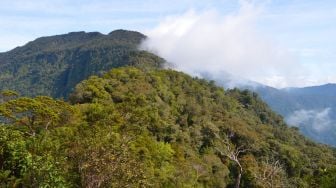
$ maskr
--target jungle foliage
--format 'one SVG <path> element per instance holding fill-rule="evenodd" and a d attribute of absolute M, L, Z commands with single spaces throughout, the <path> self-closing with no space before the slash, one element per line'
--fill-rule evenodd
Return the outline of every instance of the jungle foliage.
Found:
<path fill-rule="evenodd" d="M 335 150 L 330 147 L 314 143 L 300 134 L 297 129 L 288 127 L 280 116 L 271 111 L 266 104 L 259 99 L 258 95 L 247 90 L 225 90 L 206 80 L 191 77 L 181 72 L 147 68 L 124 67 L 113 69 L 102 76 L 93 76 L 77 85 L 68 102 L 44 96 L 30 97 L 21 97 L 13 91 L 3 91 L 0 98 L 0 186 L 5 187 L 238 187 L 313 187 L 335 187 L 336 163 Z"/>
<path fill-rule="evenodd" d="M 147 66 L 150 65 L 160 67 L 164 60 L 148 52 L 142 51 L 138 49 L 138 45 L 146 38 L 143 34 L 137 32 L 122 30 L 116 30 L 106 35 L 96 32 L 73 32 L 66 34 L 39 38 L 23 46 L 4 53 L 0 53 L 0 90 L 14 90 L 19 92 L 25 96 L 34 96 L 43 95 L 61 98 L 66 98 L 76 85 L 81 81 L 92 75 L 101 75 L 113 68 L 124 66 L 141 66 L 145 60 Z"/>

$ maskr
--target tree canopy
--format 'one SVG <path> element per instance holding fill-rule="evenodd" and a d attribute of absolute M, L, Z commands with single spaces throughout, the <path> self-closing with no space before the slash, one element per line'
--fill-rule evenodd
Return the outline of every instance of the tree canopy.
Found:
<path fill-rule="evenodd" d="M 240 187 L 332 187 L 336 184 L 335 179 L 336 163 L 335 150 L 327 146 L 314 143 L 300 134 L 297 129 L 288 127 L 280 116 L 271 111 L 266 104 L 262 102 L 256 94 L 249 91 L 225 90 L 206 80 L 191 77 L 185 74 L 170 70 L 127 67 L 112 70 L 102 76 L 93 76 L 77 85 L 68 102 L 41 96 L 33 98 L 19 97 L 13 92 L 3 92 L 0 108 L 0 185 L 6 187 L 178 187 L 236 187 L 238 182 Z"/>

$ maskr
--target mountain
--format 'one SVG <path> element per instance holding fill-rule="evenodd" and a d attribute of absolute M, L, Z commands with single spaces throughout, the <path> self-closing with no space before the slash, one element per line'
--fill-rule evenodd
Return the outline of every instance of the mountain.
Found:
<path fill-rule="evenodd" d="M 286 88 L 282 90 L 284 90 L 288 92 L 293 94 L 310 95 L 321 95 L 335 97 L 336 95 L 336 84 L 332 84 L 331 83 L 327 84 L 318 86 L 314 86 L 299 88 Z"/>
<path fill-rule="evenodd" d="M 287 88 L 279 89 L 241 78 L 222 71 L 220 74 L 207 74 L 205 73 L 201 74 L 203 77 L 211 80 L 215 80 L 217 84 L 227 88 L 239 88 L 243 90 L 247 89 L 256 92 L 271 108 L 273 110 L 283 116 L 288 124 L 299 128 L 302 133 L 308 137 L 318 142 L 331 145 L 336 147 L 336 84 L 327 84 L 319 86 L 315 86 L 299 88 Z"/>
<path fill-rule="evenodd" d="M 273 110 L 284 117 L 286 122 L 291 126 L 298 127 L 304 135 L 320 143 L 336 146 L 336 84 L 327 84 L 319 86 L 315 86 L 299 88 L 294 88 L 296 87 L 279 89 L 241 78 L 230 74 L 226 72 L 222 72 L 215 74 L 205 73 L 199 74 L 204 78 L 215 81 L 219 85 L 225 88 L 238 88 L 242 90 L 248 90 L 253 91 L 259 95 L 263 101 L 265 101 L 270 107 Z"/>
<path fill-rule="evenodd" d="M 113 68 L 128 66 L 135 66 L 140 67 L 145 66 L 158 68 L 163 66 L 166 62 L 161 58 L 149 52 L 139 50 L 138 45 L 147 37 L 139 32 L 120 30 L 116 30 L 106 35 L 96 32 L 73 32 L 66 34 L 39 38 L 25 45 L 4 53 L 0 53 L 0 90 L 15 90 L 25 96 L 32 96 L 45 95 L 60 98 L 67 98 L 77 84 L 92 75 L 101 75 Z M 215 80 L 221 85 L 228 88 L 235 86 L 240 88 L 252 90 L 258 93 L 261 97 L 275 111 L 285 117 L 286 121 L 291 125 L 298 126 L 303 133 L 316 141 L 336 146 L 336 129 L 334 125 L 336 124 L 336 109 L 335 84 L 329 84 L 321 86 L 302 88 L 295 88 L 277 89 L 246 80 L 242 80 L 227 73 L 222 73 L 218 75 L 210 75 L 203 72 L 202 77 Z"/>
<path fill-rule="evenodd" d="M 284 115 L 287 116 L 294 111 L 304 109 L 308 110 L 309 109 L 313 109 L 334 108 L 336 104 L 336 84 L 326 84 L 326 85 L 298 88 L 290 88 L 278 89 L 266 86 L 262 87 L 257 87 L 256 90 L 275 110 Z M 282 105 L 278 103 L 283 103 Z"/>
<path fill-rule="evenodd" d="M 291 88 L 277 89 L 265 86 L 255 88 L 255 90 L 261 97 L 264 101 L 268 103 L 273 110 L 284 116 L 287 122 L 292 125 L 299 127 L 303 134 L 319 142 L 331 145 L 336 146 L 336 84 L 326 84 L 326 85 L 298 88 Z"/>
<path fill-rule="evenodd" d="M 333 148 L 313 142 L 300 134 L 298 129 L 287 126 L 281 117 L 275 113 L 254 93 L 247 90 L 241 91 L 237 89 L 225 90 L 206 80 L 192 77 L 180 72 L 154 68 L 130 67 L 115 68 L 101 76 L 92 76 L 78 84 L 69 98 L 70 103 L 44 96 L 31 98 L 18 96 L 13 92 L 6 91 L 1 93 L 0 114 L 0 186 L 5 187 L 334 187 L 336 183 L 336 152 Z"/>
<path fill-rule="evenodd" d="M 301 135 L 297 128 L 288 126 L 282 117 L 273 112 L 256 94 L 247 90 L 241 91 L 237 89 L 225 90 L 213 82 L 191 77 L 183 73 L 161 68 L 167 64 L 162 58 L 137 48 L 146 37 L 140 33 L 122 30 L 116 30 L 106 35 L 99 33 L 72 32 L 67 34 L 40 38 L 16 49 L 0 54 L 0 89 L 4 91 L 0 95 L 0 187 L 7 187 L 334 187 L 336 183 L 336 152 L 334 148 L 316 143 Z M 301 96 L 300 89 L 279 90 L 250 82 L 249 89 L 261 89 L 262 98 L 268 99 L 285 112 L 295 112 L 299 115 L 312 115 L 311 111 L 306 112 L 298 111 L 303 103 L 293 103 L 300 99 L 290 96 Z M 322 120 L 325 114 L 331 112 L 328 107 L 326 112 L 322 111 L 319 116 Z M 312 92 L 308 96 L 315 100 L 316 93 Z M 66 98 L 67 102 L 50 97 Z M 14 91 L 9 91 L 5 89 L 18 90 L 22 97 Z M 230 80 L 230 76 L 226 74 L 225 79 Z"/>
<path fill-rule="evenodd" d="M 146 37 L 142 34 L 137 32 L 122 30 L 116 30 L 106 35 L 96 32 L 73 32 L 66 34 L 39 38 L 23 46 L 4 53 L 0 53 L 0 90 L 10 89 L 15 90 L 26 96 L 46 95 L 56 97 L 67 97 L 76 84 L 92 75 L 100 75 L 112 68 L 130 65 L 135 65 L 140 66 L 145 61 L 153 66 L 160 66 L 164 60 L 150 53 L 143 51 L 139 51 L 137 47 Z"/>

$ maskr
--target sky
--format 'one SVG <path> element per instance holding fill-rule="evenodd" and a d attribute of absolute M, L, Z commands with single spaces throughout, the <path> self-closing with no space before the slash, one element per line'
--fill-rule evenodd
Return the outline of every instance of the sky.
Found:
<path fill-rule="evenodd" d="M 329 83 L 336 83 L 336 21 L 336 1 L 332 0 L 211 0 L 204 1 L 196 0 L 95 0 L 0 0 L 0 53 L 22 45 L 39 37 L 67 33 L 73 31 L 98 31 L 104 33 L 120 28 L 140 31 L 149 36 L 149 40 L 144 42 L 142 47 L 155 52 L 169 61 L 176 64 L 177 69 L 192 74 L 196 75 L 202 72 L 207 72 L 219 75 L 223 72 L 227 72 L 243 78 L 279 88 L 293 86 L 305 86 Z"/>

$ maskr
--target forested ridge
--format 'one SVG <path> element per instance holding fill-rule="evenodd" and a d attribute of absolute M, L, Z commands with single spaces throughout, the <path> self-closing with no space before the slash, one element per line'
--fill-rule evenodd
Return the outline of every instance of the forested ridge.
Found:
<path fill-rule="evenodd" d="M 157 65 L 163 62 L 162 59 L 148 52 L 138 50 L 138 46 L 142 40 L 147 37 L 142 34 L 134 31 L 116 30 L 106 35 L 96 32 L 73 32 L 66 34 L 46 37 L 42 37 L 30 42 L 23 46 L 4 53 L 0 53 L 0 90 L 4 90 L 8 89 L 17 91 L 26 96 L 30 96 L 45 95 L 60 98 L 66 98 L 75 86 L 81 81 L 92 75 L 101 75 L 105 72 L 113 68 L 130 65 L 137 66 L 140 60 L 145 60 L 147 64 Z"/>
<path fill-rule="evenodd" d="M 66 102 L 45 96 L 30 97 L 21 97 L 13 91 L 3 91 L 1 95 L 0 114 L 1 123 L 0 130 L 0 181 L 2 187 L 335 187 L 336 167 L 335 149 L 312 142 L 300 134 L 297 129 L 288 127 L 280 116 L 271 111 L 266 104 L 262 102 L 256 94 L 246 90 L 225 90 L 206 80 L 191 77 L 183 73 L 175 71 L 143 66 L 144 67 L 127 67 L 113 69 L 102 76 L 92 76 L 78 84 Z"/>
<path fill-rule="evenodd" d="M 75 32 L 67 34 L 40 38 L 14 50 L 0 54 L 0 187 L 336 187 L 336 152 L 334 148 L 316 143 L 301 135 L 297 128 L 287 126 L 282 117 L 273 112 L 256 94 L 248 90 L 226 90 L 221 87 L 216 86 L 215 82 L 189 76 L 183 73 L 163 68 L 167 62 L 163 59 L 149 52 L 139 50 L 138 45 L 147 37 L 137 32 L 117 30 L 106 35 L 96 32 Z"/>

